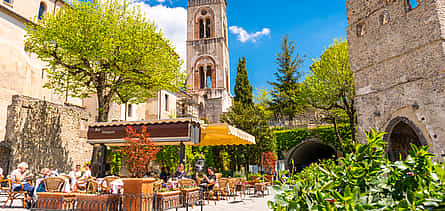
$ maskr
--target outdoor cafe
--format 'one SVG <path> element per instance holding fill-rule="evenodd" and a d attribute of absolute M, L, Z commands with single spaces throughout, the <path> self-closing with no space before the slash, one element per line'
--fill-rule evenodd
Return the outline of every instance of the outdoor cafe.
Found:
<path fill-rule="evenodd" d="M 255 137 L 243 131 L 224 123 L 214 124 L 207 124 L 195 119 L 189 118 L 187 119 L 178 119 L 126 122 L 117 122 L 97 123 L 89 125 L 88 134 L 88 143 L 94 146 L 91 164 L 91 175 L 73 183 L 69 177 L 63 176 L 47 178 L 43 180 L 47 187 L 47 191 L 36 193 L 32 207 L 39 209 L 52 210 L 151 210 L 163 210 L 175 208 L 199 206 L 203 209 L 204 204 L 215 203 L 219 200 L 243 200 L 248 194 L 265 194 L 273 178 L 225 178 L 210 167 L 204 168 L 205 160 L 200 160 L 193 165 L 204 169 L 202 176 L 182 174 L 184 170 L 185 154 L 184 149 L 186 145 L 191 146 L 249 145 L 255 143 Z M 118 176 L 107 174 L 107 149 L 119 147 L 124 147 L 129 144 L 126 139 L 129 125 L 137 131 L 145 128 L 149 133 L 154 144 L 158 146 L 176 145 L 180 146 L 178 154 L 180 158 L 179 168 L 171 178 L 162 178 L 158 175 L 152 175 L 142 178 L 138 178 L 123 169 Z"/>

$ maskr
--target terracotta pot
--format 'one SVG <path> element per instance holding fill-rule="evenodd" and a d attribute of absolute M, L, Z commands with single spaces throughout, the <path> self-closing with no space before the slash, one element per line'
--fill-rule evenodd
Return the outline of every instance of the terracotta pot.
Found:
<path fill-rule="evenodd" d="M 75 194 L 69 193 L 63 193 L 43 192 L 39 192 L 37 193 L 38 199 L 36 203 L 36 208 L 45 209 L 53 209 L 57 210 L 68 209 L 73 209 L 73 201 Z"/>
<path fill-rule="evenodd" d="M 77 194 L 76 193 L 75 198 L 77 202 L 76 210 L 85 210 L 85 211 L 89 210 L 94 211 L 92 210 L 111 211 L 117 211 L 118 209 L 119 199 L 119 195 L 113 194 L 108 194 L 104 195 L 98 194 Z"/>
<path fill-rule="evenodd" d="M 178 207 L 181 205 L 181 200 L 180 194 L 182 194 L 182 192 L 180 191 L 173 191 L 171 192 L 160 192 L 156 193 L 156 197 L 155 206 L 156 210 L 162 210 L 171 208 Z"/>
<path fill-rule="evenodd" d="M 124 184 L 124 196 L 122 200 L 123 206 L 125 211 L 137 211 L 144 210 L 153 211 L 153 184 L 156 180 L 153 178 L 126 178 L 122 179 Z"/>

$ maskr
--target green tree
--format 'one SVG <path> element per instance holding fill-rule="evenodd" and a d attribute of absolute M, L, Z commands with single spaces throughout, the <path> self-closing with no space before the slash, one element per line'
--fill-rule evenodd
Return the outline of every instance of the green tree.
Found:
<path fill-rule="evenodd" d="M 348 47 L 347 41 L 335 40 L 323 53 L 320 58 L 314 61 L 310 68 L 310 72 L 304 82 L 304 93 L 309 104 L 316 108 L 328 111 L 334 122 L 335 127 L 337 119 L 342 119 L 342 117 L 346 116 L 347 122 L 350 124 L 352 141 L 356 144 L 356 110 L 354 106 L 354 97 L 355 95 L 353 77 L 350 67 Z M 338 137 L 340 142 L 342 140 Z"/>
<path fill-rule="evenodd" d="M 179 70 L 182 62 L 175 53 L 170 41 L 159 32 L 152 21 L 146 19 L 138 7 L 130 7 L 127 1 L 113 0 L 93 0 L 89 1 L 74 1 L 67 7 L 53 15 L 48 15 L 38 21 L 38 25 L 27 25 L 26 46 L 30 52 L 37 54 L 38 58 L 49 64 L 51 68 L 48 72 L 48 82 L 45 87 L 75 97 L 87 97 L 93 93 L 97 95 L 98 105 L 98 114 L 97 121 L 107 121 L 108 114 L 111 102 L 125 103 L 130 102 L 136 103 L 145 101 L 160 89 L 172 90 L 181 85 L 185 75 Z"/>
<path fill-rule="evenodd" d="M 300 56 L 296 50 L 296 46 L 294 41 L 289 41 L 287 36 L 284 36 L 282 40 L 281 52 L 277 54 L 276 62 L 278 66 L 278 71 L 274 73 L 276 81 L 274 82 L 268 82 L 272 87 L 273 89 L 271 93 L 272 100 L 270 104 L 270 108 L 274 113 L 274 114 L 277 119 L 286 117 L 291 121 L 301 109 L 301 103 L 299 99 L 300 85 L 299 80 L 302 74 L 299 70 L 304 61 L 304 56 Z"/>
<path fill-rule="evenodd" d="M 256 89 L 256 95 L 254 95 L 254 99 L 255 103 L 259 109 L 263 112 L 267 120 L 268 119 L 269 120 L 273 118 L 273 113 L 270 109 L 269 107 L 272 100 L 271 99 L 271 91 L 265 88 L 259 88 L 261 89 Z"/>
<path fill-rule="evenodd" d="M 246 67 L 246 61 L 245 57 L 241 58 L 243 59 L 239 58 L 239 61 L 237 69 L 237 73 L 235 81 L 235 85 L 234 89 L 235 95 L 234 100 L 243 104 L 247 104 L 252 105 L 253 103 L 253 95 L 252 93 L 253 89 L 249 82 L 248 77 L 248 75 Z"/>

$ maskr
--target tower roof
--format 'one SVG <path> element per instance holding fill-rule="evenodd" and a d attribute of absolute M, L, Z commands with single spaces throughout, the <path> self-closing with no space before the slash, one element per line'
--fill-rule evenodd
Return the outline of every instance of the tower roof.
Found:
<path fill-rule="evenodd" d="M 212 4 L 218 4 L 225 3 L 223 4 L 227 5 L 227 0 L 188 0 L 188 6 L 196 6 Z"/>

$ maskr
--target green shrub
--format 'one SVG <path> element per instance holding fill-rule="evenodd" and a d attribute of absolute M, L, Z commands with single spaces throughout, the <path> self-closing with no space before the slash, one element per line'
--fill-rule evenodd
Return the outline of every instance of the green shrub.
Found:
<path fill-rule="evenodd" d="M 428 152 L 428 146 L 420 147 L 412 146 L 412 151 L 406 161 L 390 162 L 385 155 L 385 148 L 386 144 L 382 139 L 383 134 L 373 130 L 367 133 L 367 144 L 359 144 L 354 147 L 354 153 L 347 154 L 336 161 L 330 160 L 309 166 L 304 171 L 294 174 L 290 173 L 289 178 L 282 178 L 276 182 L 273 188 L 276 193 L 274 200 L 267 202 L 270 208 L 277 211 L 292 210 L 411 210 L 437 209 L 445 200 L 445 190 L 442 182 L 438 176 L 443 169 L 443 165 L 433 165 L 429 159 L 434 156 Z M 289 174 L 287 171 L 282 173 Z"/>

